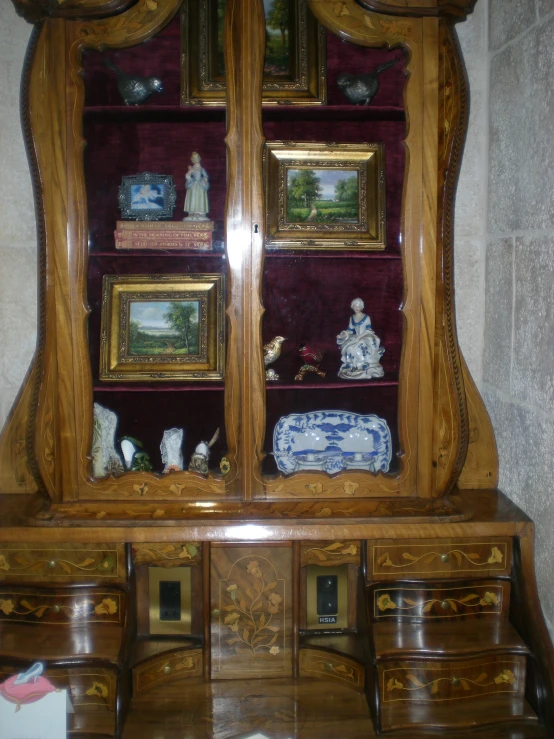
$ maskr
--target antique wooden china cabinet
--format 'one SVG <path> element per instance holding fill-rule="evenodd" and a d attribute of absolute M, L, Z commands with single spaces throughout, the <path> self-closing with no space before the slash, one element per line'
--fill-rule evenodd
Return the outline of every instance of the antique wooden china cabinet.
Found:
<path fill-rule="evenodd" d="M 134 737 L 290 737 L 431 736 L 544 737 L 554 735 L 553 655 L 533 576 L 533 524 L 497 490 L 497 458 L 492 426 L 457 346 L 452 281 L 453 203 L 467 120 L 468 90 L 455 32 L 476 0 L 267 0 L 13 0 L 17 10 L 35 25 L 24 71 L 22 108 L 25 135 L 35 187 L 40 259 L 40 317 L 38 353 L 0 441 L 0 673 L 5 677 L 40 659 L 55 686 L 69 688 L 74 708 L 69 721 L 72 734 Z M 125 221 L 117 191 L 126 178 L 148 172 L 174 178 L 177 205 L 168 221 Z M 185 343 L 196 364 L 188 366 L 167 331 L 162 355 L 137 346 L 153 337 L 136 318 L 173 304 L 199 306 Z M 212 248 L 201 248 L 182 234 L 207 221 L 184 221 L 185 177 L 194 151 L 207 175 Z M 354 374 L 336 339 L 349 326 L 347 341 L 385 348 L 373 376 Z M 160 77 L 164 89 L 126 106 L 120 91 L 131 78 Z M 182 463 L 178 454 L 158 451 L 165 431 L 182 429 Z M 373 329 L 358 338 L 359 312 L 349 324 L 353 299 L 362 298 Z M 337 194 L 340 174 L 354 182 L 353 216 Z M 310 199 L 293 194 L 300 174 L 320 183 Z M 379 85 L 369 105 L 356 105 L 374 83 L 377 68 Z M 130 248 L 115 248 L 126 228 Z M 130 443 L 131 458 L 123 457 L 122 439 Z"/>

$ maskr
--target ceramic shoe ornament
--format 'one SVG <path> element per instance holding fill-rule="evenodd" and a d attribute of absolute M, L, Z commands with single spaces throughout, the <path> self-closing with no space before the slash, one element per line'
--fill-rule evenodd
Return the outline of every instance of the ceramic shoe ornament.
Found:
<path fill-rule="evenodd" d="M 16 711 L 20 710 L 21 705 L 36 702 L 46 695 L 56 690 L 55 686 L 46 678 L 42 676 L 44 669 L 44 665 L 39 662 L 35 662 L 26 672 L 11 676 L 0 685 L 0 695 L 10 702 L 16 704 Z"/>
<path fill-rule="evenodd" d="M 384 71 L 401 60 L 397 59 L 378 66 L 372 73 L 366 74 L 357 74 L 355 75 L 343 73 L 337 76 L 336 81 L 339 88 L 351 104 L 358 105 L 369 105 L 379 88 L 379 75 Z"/>
<path fill-rule="evenodd" d="M 354 313 L 350 319 L 348 329 L 341 332 L 337 337 L 337 343 L 341 351 L 341 365 L 338 375 L 341 379 L 355 380 L 377 378 L 384 377 L 384 370 L 380 363 L 381 358 L 385 351 L 380 345 L 380 340 L 373 331 L 370 317 L 364 313 L 364 302 L 359 298 L 352 300 L 351 307 Z"/>
<path fill-rule="evenodd" d="M 163 91 L 163 85 L 161 80 L 156 77 L 144 77 L 136 75 L 129 75 L 123 72 L 114 64 L 109 59 L 104 59 L 105 66 L 114 71 L 117 75 L 117 81 L 118 89 L 126 105 L 138 105 L 144 102 L 155 92 L 159 93 Z"/>
<path fill-rule="evenodd" d="M 282 336 L 278 336 L 263 346 L 264 364 L 266 368 L 280 357 L 283 342 L 288 340 Z M 266 381 L 275 381 L 279 380 L 279 376 L 272 367 L 271 369 L 266 369 Z"/>
<path fill-rule="evenodd" d="M 194 452 L 191 457 L 189 464 L 189 470 L 203 474 L 209 474 L 209 469 L 208 464 L 211 448 L 215 443 L 219 437 L 220 429 L 218 428 L 209 442 L 202 441 L 201 443 L 197 445 Z"/>
<path fill-rule="evenodd" d="M 173 428 L 165 431 L 160 445 L 161 457 L 164 467 L 163 472 L 166 473 L 173 471 L 183 471 L 183 457 L 182 448 L 184 433 L 183 429 Z"/>
<path fill-rule="evenodd" d="M 323 359 L 323 353 L 317 348 L 311 345 L 304 344 L 299 347 L 299 352 L 304 362 L 295 376 L 295 381 L 302 381 L 307 373 L 315 373 L 322 378 L 326 377 L 326 373 L 320 370 L 319 366 Z"/>

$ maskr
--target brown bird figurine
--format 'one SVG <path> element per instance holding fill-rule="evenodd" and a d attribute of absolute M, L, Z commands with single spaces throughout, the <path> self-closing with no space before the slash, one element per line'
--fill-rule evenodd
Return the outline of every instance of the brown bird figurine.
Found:
<path fill-rule="evenodd" d="M 282 345 L 286 338 L 278 336 L 263 346 L 264 360 L 264 364 L 266 368 L 280 357 Z M 266 381 L 275 381 L 279 379 L 279 375 L 271 368 L 266 370 Z"/>

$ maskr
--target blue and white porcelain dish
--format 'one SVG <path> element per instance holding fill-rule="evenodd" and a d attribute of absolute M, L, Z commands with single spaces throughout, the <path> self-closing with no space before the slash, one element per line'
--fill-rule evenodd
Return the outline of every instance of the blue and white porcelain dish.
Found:
<path fill-rule="evenodd" d="M 392 454 L 392 443 L 390 430 L 386 421 L 375 415 L 363 415 L 342 411 L 332 411 L 324 410 L 300 414 L 292 414 L 281 418 L 276 425 L 274 430 L 273 453 L 279 470 L 286 474 L 307 470 L 323 471 L 332 474 L 346 470 L 365 470 L 376 473 L 389 471 Z"/>

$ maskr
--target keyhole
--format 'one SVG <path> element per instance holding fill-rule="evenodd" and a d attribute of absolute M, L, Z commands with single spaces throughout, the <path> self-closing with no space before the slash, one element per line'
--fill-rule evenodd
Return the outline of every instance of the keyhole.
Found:
<path fill-rule="evenodd" d="M 256 222 L 254 225 L 254 233 L 257 234 L 259 233 L 259 226 Z"/>

